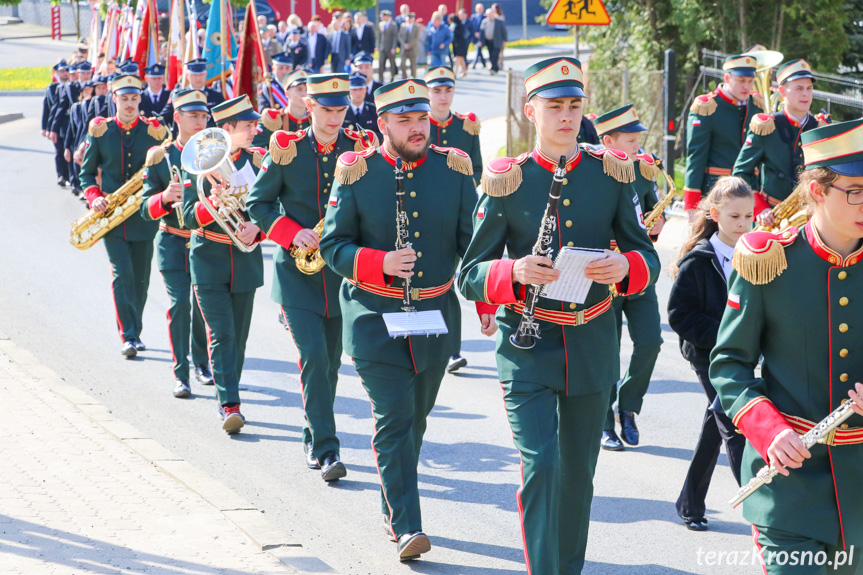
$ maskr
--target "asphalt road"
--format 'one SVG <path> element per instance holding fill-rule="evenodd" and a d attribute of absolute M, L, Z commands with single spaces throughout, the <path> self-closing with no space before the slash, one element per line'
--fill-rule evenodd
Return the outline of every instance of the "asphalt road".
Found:
<path fill-rule="evenodd" d="M 101 245 L 81 253 L 68 245 L 69 224 L 83 213 L 82 203 L 54 184 L 52 148 L 39 134 L 40 98 L 2 98 L 3 109 L 25 112 L 25 119 L 0 125 L 0 201 L 5 215 L 0 234 L 0 329 L 71 383 L 98 398 L 118 416 L 235 490 L 343 575 L 439 574 L 501 575 L 525 572 L 515 498 L 520 479 L 517 453 L 513 448 L 493 359 L 493 342 L 481 335 L 472 305 L 464 301 L 463 352 L 470 366 L 445 379 L 426 434 L 419 471 L 425 528 L 434 548 L 422 561 L 401 565 L 380 524 L 379 484 L 370 444 L 372 422 L 368 400 L 347 357 L 343 358 L 335 410 L 348 477 L 331 486 L 303 465 L 301 442 L 302 408 L 295 349 L 290 336 L 277 321 L 277 306 L 270 299 L 272 245 L 265 245 L 266 285 L 257 294 L 241 394 L 248 423 L 242 433 L 230 439 L 221 431 L 212 390 L 194 383 L 192 399 L 174 400 L 165 315 L 169 300 L 154 265 L 142 336 L 150 349 L 133 361 L 122 359 L 110 296 L 108 259 Z M 673 508 L 698 434 L 706 400 L 693 374 L 679 354 L 676 336 L 663 324 L 664 344 L 641 416 L 642 446 L 619 453 L 601 453 L 596 478 L 586 574 L 686 574 L 736 575 L 761 572 L 757 565 L 707 565 L 707 552 L 736 552 L 738 564 L 751 549 L 750 528 L 726 502 L 737 490 L 723 454 L 707 501 L 711 531 L 695 534 L 684 529 Z M 465 81 L 459 91 L 471 98 L 456 102 L 459 110 L 475 109 L 483 118 L 500 112 L 503 102 L 501 75 L 487 82 Z M 667 265 L 679 246 L 680 227 L 660 241 L 660 254 Z M 671 278 L 664 273 L 657 284 L 662 309 L 665 305 Z M 622 357 L 625 362 L 631 349 L 625 333 Z M 14 416 L 14 404 L 3 407 Z"/>

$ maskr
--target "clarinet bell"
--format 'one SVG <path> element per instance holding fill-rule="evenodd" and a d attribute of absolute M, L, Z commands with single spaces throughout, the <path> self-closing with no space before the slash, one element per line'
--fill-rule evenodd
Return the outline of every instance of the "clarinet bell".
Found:
<path fill-rule="evenodd" d="M 514 347 L 521 349 L 530 349 L 534 347 L 536 343 L 535 338 L 529 335 L 516 333 L 510 336 L 509 340 Z"/>

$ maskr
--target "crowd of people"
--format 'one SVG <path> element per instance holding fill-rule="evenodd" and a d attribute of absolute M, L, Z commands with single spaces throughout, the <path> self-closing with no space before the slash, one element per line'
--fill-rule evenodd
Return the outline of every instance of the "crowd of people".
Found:
<path fill-rule="evenodd" d="M 351 358 L 371 401 L 375 424 L 372 443 L 380 476 L 382 522 L 402 561 L 413 560 L 432 549 L 422 525 L 417 467 L 424 429 L 445 372 L 460 369 L 461 313 L 455 290 L 475 303 L 483 335 L 498 334 L 495 355 L 509 422 L 523 466 L 518 503 L 528 573 L 579 574 L 584 566 L 595 468 L 600 449 L 617 452 L 641 443 L 637 422 L 662 342 L 655 284 L 661 267 L 653 244 L 664 226 L 664 206 L 656 191 L 662 168 L 655 156 L 639 148 L 645 128 L 632 104 L 587 119 L 581 62 L 568 56 L 543 60 L 525 70 L 526 118 L 536 126 L 536 146 L 528 153 L 482 165 L 477 116 L 451 109 L 458 79 L 466 72 L 466 13 L 448 17 L 442 5 L 426 28 L 403 6 L 398 18 L 383 13 L 377 30 L 360 14 L 335 17 L 328 35 L 314 19 L 305 32 L 295 17 L 266 30 L 273 80 L 260 82 L 257 112 L 248 94 L 228 99 L 205 84 L 206 61 L 195 59 L 184 64 L 189 86 L 165 87 L 162 65 L 147 67 L 145 85 L 134 62 L 121 62 L 111 78 L 94 74 L 85 52 L 78 63 L 59 62 L 45 98 L 42 131 L 55 145 L 58 183 L 70 183 L 97 219 L 120 189 L 142 173 L 141 207 L 102 238 L 112 267 L 114 307 L 124 357 L 147 351 L 140 337 L 153 251 L 172 303 L 168 315 L 175 398 L 191 395 L 190 375 L 214 389 L 223 429 L 231 435 L 245 427 L 239 390 L 255 292 L 263 283 L 262 241 L 275 242 L 273 298 L 298 350 L 304 409 L 303 464 L 330 482 L 345 478 L 333 410 L 342 351 Z M 810 113 L 814 75 L 805 60 L 789 60 L 776 70 L 783 111 L 759 114 L 752 86 L 757 60 L 749 52 L 727 58 L 723 84 L 696 99 L 689 113 L 685 202 L 693 224 L 675 267 L 668 321 L 706 394 L 705 420 L 676 508 L 685 527 L 696 532 L 708 529 L 705 499 L 722 441 L 737 482 L 750 481 L 766 460 L 785 476 L 743 502 L 762 553 L 840 551 L 863 543 L 863 525 L 853 503 L 861 467 L 863 386 L 852 378 L 863 369 L 855 335 L 863 242 L 863 120 L 834 124 Z M 227 134 L 225 155 L 252 179 L 240 203 L 229 182 L 193 173 L 181 153 L 208 125 L 220 127 L 208 144 Z M 532 291 L 561 277 L 549 256 L 567 248 L 585 248 L 599 255 L 582 269 L 591 286 L 581 297 L 558 301 Z M 439 338 L 391 336 L 384 315 L 437 311 L 449 332 Z M 825 450 L 810 452 L 799 438 L 847 398 L 856 418 L 830 431 Z M 423 78 L 397 78 L 395 55 L 409 51 L 399 38 L 423 37 L 428 64 Z M 776 206 L 797 198 L 806 209 L 802 227 L 777 227 Z M 478 31 L 497 68 L 497 40 L 502 24 L 491 11 Z M 625 316 L 634 351 L 621 379 L 620 341 Z M 765 559 L 766 574 L 812 573 Z M 373 79 L 373 50 L 379 51 L 379 80 Z M 844 573 L 858 575 L 860 563 L 850 564 Z M 809 500 L 805 515 L 791 510 Z M 766 229 L 748 234 L 756 220 Z"/>

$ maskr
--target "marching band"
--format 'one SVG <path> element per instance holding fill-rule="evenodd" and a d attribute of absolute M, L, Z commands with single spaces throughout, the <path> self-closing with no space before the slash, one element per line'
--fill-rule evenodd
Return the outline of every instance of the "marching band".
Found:
<path fill-rule="evenodd" d="M 265 283 L 261 242 L 275 242 L 272 297 L 298 350 L 304 413 L 302 462 L 329 483 L 346 477 L 333 410 L 343 351 L 351 358 L 370 400 L 374 419 L 372 445 L 380 478 L 382 522 L 400 561 L 413 561 L 432 549 L 422 521 L 417 469 L 424 432 L 444 374 L 461 368 L 461 309 L 457 292 L 475 303 L 484 336 L 496 336 L 495 356 L 509 423 L 523 468 L 517 501 L 528 574 L 580 574 L 585 563 L 594 473 L 600 448 L 616 452 L 640 443 L 636 423 L 662 341 L 655 284 L 661 268 L 654 244 L 665 222 L 656 178 L 671 182 L 655 156 L 640 149 L 640 136 L 646 129 L 631 104 L 587 120 L 582 65 L 576 58 L 554 56 L 526 69 L 524 115 L 537 129 L 532 151 L 482 165 L 477 115 L 450 110 L 457 77 L 448 66 L 432 66 L 424 76 L 379 85 L 371 80 L 370 56 L 357 56 L 368 74 L 309 74 L 286 55 L 273 57 L 273 77 L 260 85 L 257 111 L 246 94 L 228 100 L 205 83 L 206 60 L 185 62 L 189 86 L 163 87 L 164 67 L 148 67 L 146 86 L 133 66 L 123 62 L 112 76 L 93 75 L 89 64 L 58 63 L 43 106 L 42 131 L 55 147 L 58 184 L 69 182 L 91 209 L 73 225 L 72 244 L 83 250 L 102 240 L 111 265 L 116 323 L 127 359 L 147 350 L 140 338 L 153 252 L 168 292 L 174 397 L 191 395 L 190 376 L 214 388 L 223 431 L 238 434 L 252 413 L 241 413 L 240 384 L 256 289 Z M 737 482 L 753 482 L 766 462 L 777 477 L 746 494 L 742 509 L 761 551 L 830 551 L 863 544 L 856 483 L 863 470 L 863 373 L 856 320 L 863 319 L 863 192 L 863 120 L 835 123 L 810 113 L 814 76 L 806 60 L 793 60 L 777 68 L 778 98 L 765 98 L 753 89 L 763 55 L 757 50 L 727 58 L 722 85 L 694 99 L 687 124 L 688 157 L 683 198 L 694 228 L 680 262 L 669 312 L 671 324 L 711 403 L 677 512 L 691 531 L 708 529 L 703 500 L 722 437 L 734 459 Z M 562 301 L 544 295 L 543 287 L 572 272 L 556 268 L 555 257 L 565 254 L 591 255 L 580 272 L 591 284 L 581 300 Z M 810 447 L 799 439 L 848 398 L 843 420 Z M 623 379 L 618 369 L 623 315 L 635 348 Z M 409 326 L 421 315 L 446 326 L 440 337 L 429 337 Z M 765 561 L 763 572 L 776 575 L 825 572 Z M 835 572 L 860 575 L 862 559 Z M 404 322 L 404 337 L 396 337 L 391 322 Z"/>

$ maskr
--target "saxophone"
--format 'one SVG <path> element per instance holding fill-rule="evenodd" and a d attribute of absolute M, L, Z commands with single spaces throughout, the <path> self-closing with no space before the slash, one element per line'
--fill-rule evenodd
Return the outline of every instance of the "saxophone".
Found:
<path fill-rule="evenodd" d="M 760 225 L 756 227 L 754 231 L 762 231 L 775 232 L 783 230 L 791 226 L 802 226 L 808 221 L 809 215 L 805 208 L 804 201 L 804 196 L 799 190 L 795 190 L 790 196 L 778 204 L 771 210 L 774 218 L 774 224 L 771 226 Z"/>
<path fill-rule="evenodd" d="M 143 174 L 144 168 L 142 168 L 113 193 L 107 195 L 108 206 L 104 212 L 99 212 L 91 209 L 83 216 L 72 223 L 71 228 L 70 243 L 78 249 L 83 250 L 89 249 L 109 232 L 120 225 L 135 212 L 139 211 L 143 194 Z M 171 141 L 172 137 L 170 131 L 166 140 L 161 145 Z"/>
<path fill-rule="evenodd" d="M 648 235 L 666 209 L 670 206 L 676 195 L 677 190 L 673 179 L 665 170 L 662 161 L 657 158 L 656 163 L 657 167 L 661 172 L 665 178 L 667 185 L 667 192 L 663 199 L 657 203 L 651 211 L 644 219 L 644 222 Z"/>
<path fill-rule="evenodd" d="M 808 449 L 819 443 L 825 443 L 830 441 L 831 433 L 855 413 L 852 409 L 853 401 L 846 399 L 832 412 L 826 417 L 815 425 L 812 429 L 800 437 L 801 441 Z M 761 468 L 755 476 L 745 485 L 740 488 L 736 495 L 729 503 L 735 508 L 762 486 L 771 483 L 773 478 L 780 472 L 771 464 Z"/>
<path fill-rule="evenodd" d="M 308 275 L 313 275 L 319 272 L 326 265 L 320 254 L 320 248 L 307 249 L 296 246 L 292 246 L 289 252 L 290 256 L 294 258 L 296 266 L 301 273 Z M 315 226 L 313 230 L 321 239 L 324 222 L 322 218 Z"/>

